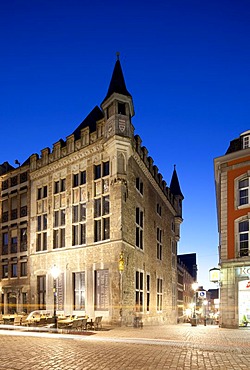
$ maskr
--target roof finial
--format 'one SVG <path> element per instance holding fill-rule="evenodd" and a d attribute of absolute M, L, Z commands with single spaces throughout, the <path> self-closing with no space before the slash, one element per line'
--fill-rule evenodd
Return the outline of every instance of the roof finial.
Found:
<path fill-rule="evenodd" d="M 176 164 L 174 164 L 174 170 L 176 170 Z"/>
<path fill-rule="evenodd" d="M 117 61 L 118 59 L 119 61 L 120 53 L 121 52 L 116 52 Z"/>

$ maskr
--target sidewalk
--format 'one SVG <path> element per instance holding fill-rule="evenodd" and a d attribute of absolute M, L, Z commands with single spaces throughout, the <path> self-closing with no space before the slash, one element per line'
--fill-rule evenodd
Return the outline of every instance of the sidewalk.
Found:
<path fill-rule="evenodd" d="M 104 324 L 101 330 L 94 331 L 66 333 L 59 329 L 57 333 L 52 329 L 40 328 L 24 328 L 19 326 L 5 325 L 0 326 L 1 332 L 6 330 L 10 333 L 17 332 L 21 335 L 22 332 L 28 333 L 47 334 L 54 337 L 67 337 L 90 340 L 138 343 L 144 343 L 149 342 L 155 344 L 160 344 L 191 347 L 192 348 L 200 348 L 208 350 L 220 350 L 241 353 L 250 353 L 250 328 L 228 329 L 221 328 L 216 325 L 206 325 L 208 326 L 199 325 L 195 327 L 188 324 L 176 324 L 178 325 L 146 326 L 142 328 L 136 328 L 123 326 L 121 327 L 109 327 Z"/>
<path fill-rule="evenodd" d="M 179 324 L 175 325 L 151 326 L 144 326 L 143 329 L 130 327 L 116 327 L 109 330 L 105 329 L 96 332 L 95 338 L 110 338 L 119 340 L 123 339 L 144 340 L 150 340 L 155 343 L 159 342 L 167 344 L 184 345 L 195 347 L 201 347 L 205 349 L 215 350 L 219 347 L 225 351 L 247 352 L 250 353 L 250 328 L 228 329 L 221 328 L 216 325 L 209 325 L 205 326 L 201 325 L 194 327 L 189 324 Z"/>

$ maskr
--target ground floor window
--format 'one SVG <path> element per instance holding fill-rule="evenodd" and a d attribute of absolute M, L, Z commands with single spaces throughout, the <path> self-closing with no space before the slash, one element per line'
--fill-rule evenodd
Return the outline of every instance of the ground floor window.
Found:
<path fill-rule="evenodd" d="M 107 269 L 104 269 L 100 270 L 96 270 L 95 273 L 95 310 L 108 310 L 109 308 L 109 270 Z"/>
<path fill-rule="evenodd" d="M 139 271 L 136 271 L 135 288 L 135 302 L 136 310 L 142 312 L 143 310 L 143 285 L 144 279 L 143 272 Z"/>
<path fill-rule="evenodd" d="M 86 295 L 85 280 L 85 272 L 76 272 L 78 273 L 73 273 L 73 277 L 74 295 L 74 310 L 85 310 L 85 299 Z"/>
<path fill-rule="evenodd" d="M 157 278 L 157 311 L 162 311 L 162 306 L 163 294 L 163 290 L 162 288 L 163 284 L 163 280 L 159 278 Z"/>
<path fill-rule="evenodd" d="M 37 276 L 37 283 L 38 301 L 38 309 L 46 309 L 46 275 L 40 275 L 42 276 Z"/>
<path fill-rule="evenodd" d="M 238 302 L 239 322 L 239 326 L 246 326 L 250 325 L 250 280 L 242 280 L 244 281 L 239 281 L 238 286 Z"/>

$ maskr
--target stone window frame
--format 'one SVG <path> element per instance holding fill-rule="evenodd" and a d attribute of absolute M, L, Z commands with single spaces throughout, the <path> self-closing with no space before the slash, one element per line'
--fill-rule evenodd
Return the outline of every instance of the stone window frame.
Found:
<path fill-rule="evenodd" d="M 148 312 L 150 311 L 150 307 L 151 291 L 151 277 L 150 273 L 147 273 L 146 276 L 146 311 Z"/>
<path fill-rule="evenodd" d="M 158 313 L 162 312 L 163 308 L 163 278 L 158 276 L 156 279 L 156 308 Z"/>
<path fill-rule="evenodd" d="M 237 177 L 234 181 L 235 197 L 235 209 L 240 209 L 249 207 L 250 203 L 250 170 L 246 172 Z M 246 190 L 247 190 L 247 194 L 246 199 L 247 197 L 247 202 L 243 204 L 240 204 L 240 202 L 243 197 L 243 195 L 241 198 L 240 192 Z M 246 186 L 242 188 L 240 188 L 240 182 L 246 180 L 248 180 L 248 186 Z"/>
<path fill-rule="evenodd" d="M 58 209 L 54 209 L 53 212 L 53 221 L 54 219 L 53 226 L 53 249 L 57 249 L 66 247 L 65 246 L 66 220 L 66 209 L 65 207 L 61 207 Z M 58 215 L 58 217 L 55 216 Z"/>
<path fill-rule="evenodd" d="M 144 312 L 144 275 L 145 275 L 143 270 L 138 269 L 138 270 L 135 271 L 135 307 L 137 312 Z"/>
<path fill-rule="evenodd" d="M 76 311 L 85 311 L 86 307 L 86 275 L 85 271 L 82 271 L 78 272 L 73 272 L 72 278 L 73 280 L 73 310 Z M 77 286 L 76 285 L 76 281 L 78 277 L 78 281 L 79 279 Z M 83 301 L 81 300 L 83 297 Z"/>
<path fill-rule="evenodd" d="M 163 256 L 163 247 L 162 238 L 163 232 L 161 228 L 159 227 L 157 227 L 156 232 L 156 237 L 157 253 L 157 260 L 161 260 L 162 262 Z"/>
<path fill-rule="evenodd" d="M 242 149 L 246 149 L 250 147 L 250 135 L 246 135 L 242 137 Z"/>
<path fill-rule="evenodd" d="M 235 255 L 237 258 L 241 258 L 248 257 L 250 254 L 250 221 L 249 223 L 250 217 L 250 213 L 247 213 L 249 214 L 240 217 L 235 220 L 235 225 L 234 223 L 235 231 Z M 241 253 L 240 246 L 241 242 L 240 240 L 240 236 L 246 234 L 247 234 L 247 239 L 246 239 L 248 247 L 247 250 L 249 252 L 245 253 Z M 248 221 L 248 230 L 242 231 L 239 230 L 239 225 L 244 222 L 245 222 Z"/>
<path fill-rule="evenodd" d="M 37 217 L 36 223 L 37 221 L 36 235 L 36 252 L 48 251 L 47 250 L 47 235 L 48 217 L 47 212 L 36 215 L 38 216 Z"/>
<path fill-rule="evenodd" d="M 97 164 L 94 164 L 94 200 L 93 204 L 94 208 L 94 243 L 101 242 L 105 240 L 110 240 L 110 216 L 111 212 L 110 195 L 110 160 L 106 161 L 103 161 Z"/>
<path fill-rule="evenodd" d="M 135 180 L 135 185 L 136 189 L 139 193 L 142 197 L 144 193 L 143 181 L 138 175 Z"/>
<path fill-rule="evenodd" d="M 80 202 L 77 204 L 73 204 L 72 207 L 72 246 L 86 245 L 86 233 L 87 213 L 87 205 L 86 201 L 84 202 Z M 82 215 L 82 209 L 85 209 L 85 215 L 83 218 Z M 75 214 L 75 210 L 77 210 L 77 215 Z"/>
<path fill-rule="evenodd" d="M 87 228 L 87 195 L 86 197 L 87 190 L 86 185 L 87 187 L 87 173 L 86 169 L 82 170 L 72 173 L 72 196 L 71 219 L 71 223 L 72 241 L 71 243 L 73 247 L 78 246 L 86 245 L 86 241 L 87 235 L 86 236 Z M 85 212 L 82 213 L 82 209 L 85 209 Z M 77 208 L 77 214 L 74 212 Z"/>
<path fill-rule="evenodd" d="M 141 250 L 144 250 L 144 211 L 142 207 L 138 206 L 137 206 L 135 210 L 135 229 L 136 227 L 135 243 L 136 247 Z"/>

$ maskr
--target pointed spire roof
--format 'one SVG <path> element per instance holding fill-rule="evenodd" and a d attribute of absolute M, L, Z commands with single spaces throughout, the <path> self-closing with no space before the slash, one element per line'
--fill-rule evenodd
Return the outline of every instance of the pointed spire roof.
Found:
<path fill-rule="evenodd" d="M 174 169 L 170 185 L 170 189 L 173 195 L 174 194 L 176 196 L 181 196 L 184 200 L 184 197 L 181 191 L 179 182 L 176 170 L 176 166 L 174 164 Z"/>
<path fill-rule="evenodd" d="M 131 97 L 131 95 L 128 91 L 126 87 L 126 86 L 122 70 L 121 65 L 119 58 L 119 53 L 117 53 L 117 58 L 113 72 L 108 90 L 106 97 L 104 98 L 103 102 L 109 98 L 113 93 L 118 93 L 127 96 Z"/>

